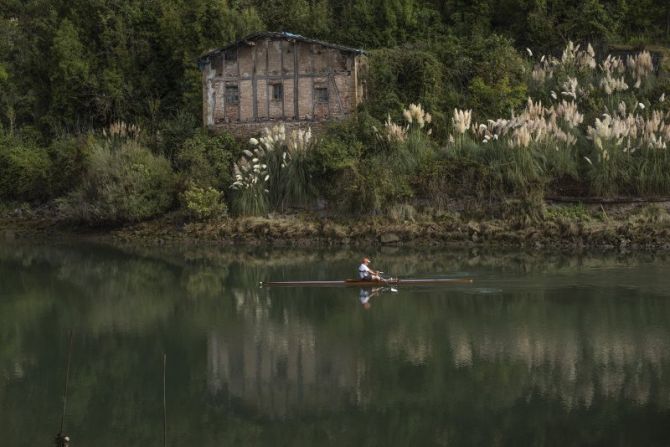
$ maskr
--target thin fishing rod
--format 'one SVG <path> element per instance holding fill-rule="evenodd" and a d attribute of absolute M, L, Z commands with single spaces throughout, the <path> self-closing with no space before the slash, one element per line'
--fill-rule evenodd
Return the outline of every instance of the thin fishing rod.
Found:
<path fill-rule="evenodd" d="M 68 352 L 67 357 L 66 370 L 65 383 L 63 395 L 63 408 L 62 413 L 59 433 L 63 433 L 64 425 L 64 421 L 66 412 L 69 381 L 70 370 L 73 341 L 73 332 L 71 329 L 69 332 Z"/>
<path fill-rule="evenodd" d="M 73 330 L 69 330 L 69 335 L 68 350 L 66 367 L 64 391 L 63 392 L 63 407 L 60 424 L 60 429 L 55 438 L 55 443 L 57 447 L 67 447 L 71 439 L 63 432 L 64 428 L 64 423 L 67 407 L 67 399 L 69 382 L 71 359 L 73 343 Z"/>
<path fill-rule="evenodd" d="M 164 415 L 163 434 L 163 446 L 166 447 L 167 429 L 167 425 L 166 402 L 166 359 L 167 357 L 165 352 L 163 358 L 163 410 Z"/>

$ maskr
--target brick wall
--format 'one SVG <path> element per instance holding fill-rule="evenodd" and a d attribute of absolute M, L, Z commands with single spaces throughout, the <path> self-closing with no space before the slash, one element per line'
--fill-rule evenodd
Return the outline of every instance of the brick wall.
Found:
<path fill-rule="evenodd" d="M 211 58 L 210 65 L 203 68 L 203 122 L 209 126 L 225 126 L 228 130 L 237 125 L 243 128 L 242 133 L 248 134 L 250 129 L 258 129 L 281 120 L 289 122 L 304 121 L 312 124 L 317 121 L 343 117 L 352 112 L 364 95 L 362 78 L 355 54 L 309 42 L 261 38 Z M 237 85 L 239 92 L 239 104 L 225 104 L 225 85 Z M 328 101 L 324 103 L 315 100 L 315 87 L 328 88 Z M 273 84 L 281 84 L 283 88 L 283 99 L 273 99 Z M 294 116 L 297 99 L 298 115 Z M 294 71 L 296 58 L 298 73 Z M 298 88 L 296 97 L 296 82 Z"/>
<path fill-rule="evenodd" d="M 242 123 L 222 123 L 212 129 L 215 133 L 224 131 L 228 132 L 238 139 L 247 139 L 253 137 L 257 137 L 262 134 L 263 129 L 267 127 L 269 128 L 280 123 L 284 123 L 287 133 L 296 128 L 305 129 L 310 128 L 313 134 L 318 135 L 324 131 L 328 124 L 328 121 L 311 122 L 301 121 L 293 121 L 269 120 L 269 121 Z"/>

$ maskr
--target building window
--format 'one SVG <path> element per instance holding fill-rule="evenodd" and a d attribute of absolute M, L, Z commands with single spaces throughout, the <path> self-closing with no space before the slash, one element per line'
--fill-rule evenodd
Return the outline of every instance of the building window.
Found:
<path fill-rule="evenodd" d="M 272 84 L 272 100 L 275 101 L 282 101 L 283 97 L 283 84 Z"/>
<path fill-rule="evenodd" d="M 212 64 L 214 67 L 216 72 L 216 76 L 222 76 L 223 74 L 223 63 L 224 63 L 222 55 L 218 54 L 217 55 L 213 57 Z"/>
<path fill-rule="evenodd" d="M 237 85 L 226 85 L 225 88 L 225 103 L 228 104 L 239 104 L 239 89 Z"/>
<path fill-rule="evenodd" d="M 315 101 L 321 103 L 327 103 L 329 100 L 329 92 L 327 87 L 326 87 L 320 86 L 322 87 L 315 87 L 314 91 Z"/>
<path fill-rule="evenodd" d="M 237 61 L 237 48 L 231 48 L 226 50 L 225 50 L 224 54 L 225 60 L 228 63 Z"/>

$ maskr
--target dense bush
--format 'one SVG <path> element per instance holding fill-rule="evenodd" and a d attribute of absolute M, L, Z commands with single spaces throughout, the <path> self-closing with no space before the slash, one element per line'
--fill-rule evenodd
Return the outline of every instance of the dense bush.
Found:
<path fill-rule="evenodd" d="M 227 190 L 233 182 L 232 171 L 232 165 L 241 152 L 237 142 L 227 133 L 211 136 L 206 131 L 200 131 L 182 143 L 176 151 L 174 165 L 185 182 L 192 182 L 201 187 L 212 187 L 221 191 Z"/>
<path fill-rule="evenodd" d="M 447 139 L 448 112 L 456 107 L 472 109 L 476 116 L 497 116 L 521 107 L 527 98 L 527 82 L 530 64 L 519 55 L 511 40 L 493 34 L 485 37 L 481 36 L 471 39 L 460 39 L 450 36 L 395 48 L 372 51 L 369 56 L 368 95 L 365 107 L 376 119 L 384 120 L 389 113 L 393 119 L 399 119 L 404 106 L 411 103 L 419 103 L 433 112 L 437 139 Z"/>
<path fill-rule="evenodd" d="M 348 212 L 378 213 L 383 211 L 399 201 L 406 201 L 414 195 L 411 185 L 411 181 L 419 166 L 436 156 L 437 149 L 435 143 L 429 138 L 432 116 L 424 111 L 420 105 L 412 105 L 407 109 L 401 110 L 402 121 L 399 125 L 389 117 L 383 124 L 365 114 L 360 115 L 330 127 L 324 136 L 315 146 L 310 153 L 312 177 L 319 179 L 319 194 L 330 203 L 332 208 Z"/>
<path fill-rule="evenodd" d="M 4 138 L 0 137 L 0 199 L 6 201 L 22 201 L 33 202 L 47 200 L 50 196 L 49 184 L 51 169 L 51 163 L 47 150 L 14 138 Z"/>
<path fill-rule="evenodd" d="M 60 201 L 60 208 L 65 217 L 90 223 L 113 223 L 142 220 L 166 212 L 173 203 L 175 188 L 174 176 L 169 163 L 165 158 L 151 154 L 150 150 L 133 141 L 128 141 L 116 150 L 103 143 L 93 144 L 87 168 L 81 183 L 77 188 Z"/>
<path fill-rule="evenodd" d="M 49 193 L 51 197 L 59 197 L 68 193 L 79 184 L 85 172 L 89 160 L 91 148 L 91 141 L 92 137 L 84 138 L 67 137 L 56 140 L 48 147 L 48 151 L 51 161 L 49 176 Z"/>
<path fill-rule="evenodd" d="M 410 48 L 401 47 L 390 49 L 384 49 L 371 52 L 369 56 L 370 66 L 367 82 L 369 99 L 367 107 L 373 115 L 379 118 L 385 117 L 390 112 L 395 119 L 399 117 L 403 107 L 412 102 L 418 102 L 423 104 L 431 110 L 441 108 L 443 99 L 444 89 L 443 77 L 445 68 L 432 52 Z"/>
<path fill-rule="evenodd" d="M 223 193 L 211 187 L 203 188 L 191 183 L 181 196 L 185 207 L 190 216 L 197 220 L 201 220 L 225 216 L 227 213 L 227 207 L 225 203 Z"/>
<path fill-rule="evenodd" d="M 160 122 L 153 138 L 149 136 L 147 143 L 154 147 L 155 151 L 163 156 L 176 166 L 179 149 L 189 141 L 196 133 L 198 122 L 197 116 L 190 112 L 181 109 L 176 115 Z"/>

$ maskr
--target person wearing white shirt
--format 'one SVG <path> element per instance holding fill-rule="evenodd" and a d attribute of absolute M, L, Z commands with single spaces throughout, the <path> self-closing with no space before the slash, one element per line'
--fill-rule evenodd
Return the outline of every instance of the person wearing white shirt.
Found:
<path fill-rule="evenodd" d="M 370 258 L 364 258 L 361 263 L 358 269 L 359 279 L 364 280 L 377 280 L 377 281 L 381 280 L 380 272 L 370 269 L 368 265 L 370 262 Z"/>

